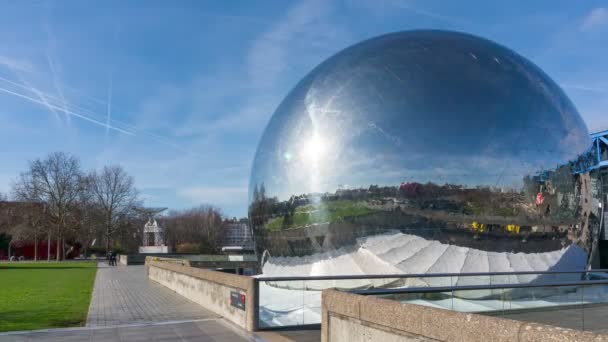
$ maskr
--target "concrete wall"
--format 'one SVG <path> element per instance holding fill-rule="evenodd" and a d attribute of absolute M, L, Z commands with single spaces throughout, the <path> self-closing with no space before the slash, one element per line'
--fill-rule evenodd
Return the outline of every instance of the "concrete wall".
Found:
<path fill-rule="evenodd" d="M 128 255 L 120 254 L 118 256 L 118 263 L 121 265 L 127 266 L 128 264 Z"/>
<path fill-rule="evenodd" d="M 158 253 L 159 254 L 120 254 L 118 257 L 118 262 L 122 265 L 141 265 L 145 264 L 146 258 L 150 257 L 167 258 L 172 258 L 183 259 L 191 255 L 187 255 Z"/>
<path fill-rule="evenodd" d="M 146 258 L 155 257 L 163 260 L 168 259 L 188 260 L 193 267 L 206 268 L 244 269 L 258 270 L 259 264 L 255 255 L 216 255 L 194 254 L 160 254 L 123 254 L 119 255 L 119 262 L 123 265 L 138 265 L 145 264 Z"/>
<path fill-rule="evenodd" d="M 487 316 L 463 313 L 410 304 L 403 304 L 395 301 L 345 293 L 334 290 L 324 290 L 322 297 L 322 342 L 339 342 L 380 341 L 384 342 L 403 341 L 536 341 L 608 341 L 608 335 L 597 334 L 545 325 Z"/>
<path fill-rule="evenodd" d="M 257 330 L 257 308 L 256 301 L 257 293 L 256 284 L 253 278 L 197 268 L 159 261 L 155 261 L 148 259 L 146 265 L 149 279 L 156 281 L 183 296 L 199 304 L 206 309 L 220 315 L 226 319 L 247 330 L 252 331 Z M 235 291 L 246 295 L 245 311 L 230 305 L 230 299 L 231 291 Z"/>
<path fill-rule="evenodd" d="M 149 253 L 147 254 L 120 254 L 118 257 L 118 262 L 121 264 L 126 266 L 131 265 L 144 265 L 147 258 L 152 257 L 162 258 L 183 259 L 188 259 L 193 257 L 197 257 L 199 255 L 191 254 L 177 254 L 155 253 Z"/>

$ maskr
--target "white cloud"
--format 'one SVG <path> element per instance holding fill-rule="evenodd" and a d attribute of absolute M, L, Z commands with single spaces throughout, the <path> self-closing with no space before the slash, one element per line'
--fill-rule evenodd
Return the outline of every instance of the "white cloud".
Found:
<path fill-rule="evenodd" d="M 354 0 L 350 2 L 362 7 L 367 11 L 373 13 L 384 15 L 388 13 L 393 14 L 397 11 L 401 11 L 408 12 L 417 16 L 430 18 L 436 21 L 440 21 L 452 24 L 471 24 L 460 18 L 446 15 L 435 11 L 428 10 L 419 6 L 415 6 L 412 2 L 408 2 L 401 0 L 378 0 L 374 1 L 362 0 Z"/>
<path fill-rule="evenodd" d="M 16 178 L 17 174 L 1 173 L 0 174 L 0 194 L 6 195 L 10 195 L 12 181 Z"/>
<path fill-rule="evenodd" d="M 247 198 L 248 190 L 246 186 L 239 186 L 215 187 L 202 186 L 198 187 L 190 187 L 178 189 L 177 195 L 190 201 L 194 204 L 210 203 L 219 205 L 226 204 L 233 204 L 236 202 L 240 202 Z"/>
<path fill-rule="evenodd" d="M 34 70 L 33 66 L 29 62 L 8 57 L 9 56 L 1 55 L 0 53 L 0 66 L 6 67 L 7 68 L 12 71 L 30 72 Z"/>
<path fill-rule="evenodd" d="M 350 35 L 339 25 L 335 22 L 335 18 L 331 15 L 334 9 L 332 1 L 320 0 L 303 0 L 288 11 L 284 18 L 280 20 L 268 31 L 264 33 L 254 40 L 248 55 L 247 65 L 250 79 L 255 86 L 262 87 L 275 86 L 280 79 L 285 79 L 284 74 L 294 70 L 295 64 L 313 64 L 305 66 L 310 69 L 330 54 L 338 51 L 346 42 L 350 42 Z"/>
<path fill-rule="evenodd" d="M 584 19 L 580 27 L 581 31 L 589 31 L 596 30 L 602 28 L 608 27 L 608 8 L 599 7 L 593 9 Z"/>
<path fill-rule="evenodd" d="M 574 84 L 567 84 L 563 83 L 562 82 L 561 87 L 571 89 L 601 93 L 608 93 L 608 88 L 593 86 L 582 85 Z"/>
<path fill-rule="evenodd" d="M 157 91 L 152 91 L 141 103 L 140 116 L 136 122 L 137 130 L 148 129 L 157 132 L 164 131 L 168 137 L 176 139 L 196 139 L 212 141 L 226 134 L 237 136 L 257 137 L 264 127 L 268 119 L 290 87 L 317 64 L 350 42 L 350 36 L 343 27 L 335 23 L 332 17 L 333 2 L 324 0 L 303 0 L 288 10 L 286 14 L 271 25 L 269 30 L 260 34 L 251 44 L 244 64 L 240 67 L 219 67 L 211 74 L 195 75 L 187 84 L 160 86 Z M 243 72 L 247 74 L 247 79 L 243 80 Z M 170 115 L 178 112 L 182 115 Z"/>
<path fill-rule="evenodd" d="M 443 21 L 451 23 L 460 24 L 465 23 L 464 21 L 458 18 L 441 14 L 436 12 L 430 11 L 420 8 L 415 7 L 402 2 L 395 2 L 394 4 L 398 7 L 405 10 L 421 16 L 425 16 L 436 20 Z"/>
<path fill-rule="evenodd" d="M 162 199 L 160 196 L 144 193 L 140 193 L 139 195 L 139 199 L 143 201 L 145 202 L 143 203 L 158 201 Z"/>

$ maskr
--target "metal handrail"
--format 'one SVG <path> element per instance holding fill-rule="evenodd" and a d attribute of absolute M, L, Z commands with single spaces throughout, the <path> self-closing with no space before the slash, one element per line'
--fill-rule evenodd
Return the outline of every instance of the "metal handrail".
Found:
<path fill-rule="evenodd" d="M 591 280 L 587 281 L 562 282 L 554 283 L 539 283 L 517 284 L 475 285 L 453 286 L 429 287 L 412 287 L 408 288 L 386 289 L 350 290 L 344 292 L 362 295 L 387 295 L 396 294 L 419 293 L 431 293 L 448 292 L 474 290 L 510 289 L 521 288 L 534 288 L 557 287 L 579 286 L 608 285 L 608 280 Z"/>
<path fill-rule="evenodd" d="M 254 278 L 256 282 L 283 281 L 299 281 L 328 280 L 346 280 L 369 279 L 400 278 L 422 278 L 445 277 L 458 277 L 481 276 L 492 276 L 515 275 L 533 275 L 537 274 L 541 275 L 548 274 L 572 274 L 581 273 L 585 274 L 592 273 L 608 273 L 608 269 L 592 269 L 590 270 L 551 271 L 532 271 L 510 272 L 482 272 L 460 273 L 446 273 L 414 274 L 382 274 L 360 275 L 347 275 L 325 276 L 304 276 L 282 277 L 260 277 Z"/>

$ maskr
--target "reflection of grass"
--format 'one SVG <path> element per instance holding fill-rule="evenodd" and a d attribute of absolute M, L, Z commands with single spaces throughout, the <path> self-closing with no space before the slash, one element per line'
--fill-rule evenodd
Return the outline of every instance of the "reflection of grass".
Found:
<path fill-rule="evenodd" d="M 88 263 L 68 262 L 62 263 L 22 263 L 0 264 L 0 331 L 25 330 L 74 326 L 82 325 L 86 319 L 96 272 L 96 263 Z"/>
<path fill-rule="evenodd" d="M 284 221 L 284 217 L 281 216 L 281 217 L 276 218 L 271 220 L 267 225 L 267 229 L 270 230 L 280 230 L 282 226 Z"/>
<path fill-rule="evenodd" d="M 517 216 L 518 211 L 514 208 L 506 208 L 502 207 L 504 208 L 497 208 L 496 210 L 496 214 L 500 216 L 507 217 Z"/>
<path fill-rule="evenodd" d="M 349 217 L 365 215 L 373 212 L 373 210 L 361 204 L 352 201 L 344 200 L 338 201 L 331 201 L 316 205 L 307 205 L 296 208 L 292 223 L 285 228 L 299 227 L 317 223 L 342 221 L 344 218 Z M 271 221 L 266 227 L 270 230 L 277 230 L 282 228 L 286 217 L 278 217 Z"/>
<path fill-rule="evenodd" d="M 467 214 L 478 215 L 482 215 L 484 211 L 482 207 L 479 204 L 475 203 L 469 203 L 465 209 L 464 213 Z"/>
<path fill-rule="evenodd" d="M 494 215 L 506 217 L 512 217 L 518 215 L 518 211 L 516 208 L 497 204 L 492 205 L 488 205 L 488 203 L 468 203 L 464 211 L 464 214 L 481 216 L 482 215 Z"/>

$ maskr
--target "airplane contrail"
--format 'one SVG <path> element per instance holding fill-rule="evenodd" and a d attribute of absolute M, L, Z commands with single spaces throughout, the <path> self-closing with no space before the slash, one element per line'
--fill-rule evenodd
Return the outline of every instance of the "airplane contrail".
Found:
<path fill-rule="evenodd" d="M 42 101 L 44 106 L 57 115 L 56 108 L 62 111 L 66 110 L 68 113 L 73 112 L 80 111 L 79 115 L 86 116 L 80 113 L 85 113 L 91 116 L 96 116 L 98 115 L 94 112 L 76 105 L 70 103 L 64 102 L 59 98 L 57 97 L 41 91 L 32 86 L 24 79 L 20 77 L 20 80 L 24 83 L 22 84 L 18 83 L 0 76 L 0 80 L 13 86 L 17 87 L 34 94 Z M 54 103 L 48 100 L 53 100 L 58 103 Z M 74 109 L 69 109 L 68 107 L 72 107 Z M 60 105 L 63 107 L 62 109 Z"/>
<path fill-rule="evenodd" d="M 50 105 L 52 103 L 47 100 L 53 100 L 62 105 L 64 103 L 57 97 L 47 93 L 45 93 L 33 87 L 24 79 L 23 80 L 20 76 L 20 80 L 25 84 L 18 83 L 0 76 L 0 80 L 14 86 L 35 94 L 37 96 L 43 101 L 45 102 L 45 106 L 56 114 L 55 108 L 59 106 L 58 104 Z M 94 117 L 94 116 L 98 116 L 97 113 L 85 108 L 69 103 L 65 102 L 65 107 L 73 107 L 72 111 L 76 110 Z M 129 127 L 132 131 L 136 130 L 134 126 Z M 112 120 L 116 123 L 120 123 L 118 120 Z M 125 126 L 130 126 L 130 125 L 122 123 Z M 104 104 L 106 102 L 101 102 Z"/>
<path fill-rule="evenodd" d="M 66 108 L 66 113 L 90 122 L 94 124 L 114 130 L 128 135 L 135 136 L 136 134 L 111 125 L 106 125 L 106 123 L 97 120 L 70 110 Z M 15 92 L 5 88 L 0 87 L 0 91 L 8 94 L 16 96 L 44 106 L 48 108 L 52 108 L 56 110 L 63 110 L 59 107 L 49 103 L 20 93 Z"/>
<path fill-rule="evenodd" d="M 62 90 L 59 84 L 56 70 L 55 65 L 47 50 L 46 55 L 47 60 L 52 76 L 54 85 L 58 94 L 60 99 L 63 106 L 63 111 L 65 115 L 67 125 L 69 126 L 70 124 L 70 116 L 67 112 L 67 107 L 66 102 L 67 102 L 65 98 Z"/>
<path fill-rule="evenodd" d="M 104 123 L 101 118 L 95 119 L 100 116 L 93 111 L 68 102 L 66 100 L 64 108 L 60 107 L 65 103 L 58 97 L 44 93 L 35 88 L 30 86 L 26 86 L 0 76 L 0 80 L 9 84 L 27 91 L 36 95 L 39 99 L 0 87 L 0 91 L 40 104 L 44 106 L 57 115 L 57 110 L 61 111 L 65 110 L 69 115 L 73 115 L 106 128 L 106 131 L 110 129 L 133 136 L 138 135 L 146 136 L 157 142 L 196 157 L 202 157 L 201 155 L 192 151 L 181 145 L 171 141 L 166 137 L 142 130 L 133 125 L 116 119 L 106 118 Z M 85 95 L 90 98 L 101 104 L 109 105 L 108 103 L 98 99 Z M 57 103 L 48 102 L 49 99 Z"/>
<path fill-rule="evenodd" d="M 41 99 L 50 110 L 54 111 L 59 106 L 56 104 L 51 105 L 48 99 L 61 103 L 61 99 L 55 96 L 42 92 L 31 86 L 26 86 L 6 78 L 0 76 L 0 80 L 14 86 L 35 94 L 41 98 Z M 163 137 L 155 134 L 144 131 L 141 131 L 135 126 L 119 120 L 111 119 L 110 126 L 112 126 L 112 123 L 119 126 L 124 126 L 126 130 L 129 130 L 133 132 L 142 133 L 157 139 L 164 139 Z M 71 111 L 77 110 L 83 113 L 85 113 L 91 116 L 98 116 L 98 114 L 93 111 L 71 103 L 66 103 L 66 107 L 72 107 Z M 105 101 L 85 95 L 87 97 L 102 105 L 108 105 Z M 26 81 L 22 79 L 23 82 L 29 85 Z M 101 119 L 99 119 L 100 123 Z"/>
<path fill-rule="evenodd" d="M 20 73 L 16 72 L 15 73 L 19 79 L 23 84 L 21 87 L 34 94 L 43 102 L 45 107 L 51 112 L 53 113 L 55 117 L 58 122 L 61 122 L 60 116 L 58 112 L 53 108 L 50 107 L 46 96 L 40 91 L 27 82 L 21 75 Z"/>
<path fill-rule="evenodd" d="M 67 102 L 61 87 L 60 86 L 58 78 L 58 73 L 54 62 L 50 55 L 49 51 L 53 46 L 55 41 L 51 25 L 48 17 L 46 17 L 43 24 L 46 33 L 47 39 L 47 47 L 45 51 L 46 60 L 51 74 L 54 86 L 56 91 L 59 96 L 60 102 L 63 108 L 63 112 L 65 116 L 66 124 L 69 128 L 71 121 L 71 117 L 67 111 Z"/>
<path fill-rule="evenodd" d="M 107 113 L 106 122 L 107 126 L 109 126 L 111 121 L 111 104 L 112 100 L 113 82 L 113 72 L 110 72 L 110 78 L 108 94 L 107 109 Z M 107 139 L 109 132 L 109 130 L 106 126 L 106 137 Z"/>

